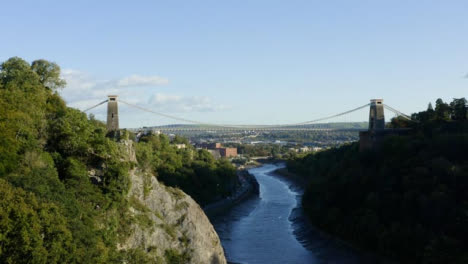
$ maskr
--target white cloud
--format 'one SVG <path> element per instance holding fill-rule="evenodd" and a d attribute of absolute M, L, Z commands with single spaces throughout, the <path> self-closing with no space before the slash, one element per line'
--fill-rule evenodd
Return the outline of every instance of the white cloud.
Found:
<path fill-rule="evenodd" d="M 153 109 L 170 113 L 171 112 L 214 112 L 221 111 L 229 109 L 227 106 L 214 102 L 211 98 L 202 96 L 184 96 L 169 94 L 160 93 L 156 93 L 151 96 L 147 102 L 145 102 L 147 106 Z"/>
<path fill-rule="evenodd" d="M 129 87 L 153 86 L 169 84 L 169 80 L 165 78 L 157 76 L 147 76 L 133 75 L 119 79 L 115 80 L 99 80 L 93 77 L 86 73 L 79 71 L 71 69 L 66 69 L 62 71 L 62 76 L 67 82 L 66 88 L 70 91 L 91 91 L 96 92 L 96 90 L 101 91 L 100 95 L 104 92 L 108 91 L 117 92 Z"/>
<path fill-rule="evenodd" d="M 96 101 L 103 100 L 110 94 L 116 94 L 128 96 L 137 95 L 143 91 L 140 89 L 129 89 L 131 88 L 135 88 L 143 86 L 168 84 L 168 80 L 158 76 L 152 76 L 146 77 L 137 75 L 133 75 L 115 80 L 100 80 L 83 72 L 71 69 L 66 69 L 62 71 L 62 78 L 66 79 L 67 85 L 61 92 L 61 94 L 66 101 L 73 107 L 79 107 L 83 105 L 78 102 L 92 100 Z"/>
<path fill-rule="evenodd" d="M 67 87 L 71 87 L 74 90 L 87 90 L 91 88 L 97 84 L 94 80 L 84 73 L 76 70 L 67 69 L 62 71 L 62 78 L 66 80 L 67 82 Z"/>
<path fill-rule="evenodd" d="M 158 94 L 153 94 L 153 96 L 149 99 L 149 103 L 154 104 L 165 104 L 170 103 L 179 102 L 183 99 L 181 96 L 177 95 L 173 95 L 157 93 Z"/>
<path fill-rule="evenodd" d="M 70 106 L 83 110 L 105 100 L 109 94 L 117 94 L 122 100 L 156 111 L 166 113 L 213 112 L 222 111 L 230 108 L 212 100 L 211 98 L 203 96 L 188 96 L 165 93 L 154 93 L 153 87 L 141 87 L 144 86 L 167 84 L 169 80 L 156 76 L 144 77 L 137 75 L 133 75 L 117 80 L 100 80 L 86 73 L 79 71 L 68 69 L 62 71 L 62 77 L 67 81 L 67 85 L 61 92 L 62 96 Z M 101 106 L 92 111 L 97 116 L 105 114 L 106 107 Z M 130 110 L 134 112 L 140 110 Z"/>
<path fill-rule="evenodd" d="M 158 76 L 146 76 L 136 75 L 132 75 L 121 79 L 117 81 L 117 86 L 121 87 L 140 86 L 147 86 L 164 85 L 169 83 L 169 80 L 165 78 Z"/>

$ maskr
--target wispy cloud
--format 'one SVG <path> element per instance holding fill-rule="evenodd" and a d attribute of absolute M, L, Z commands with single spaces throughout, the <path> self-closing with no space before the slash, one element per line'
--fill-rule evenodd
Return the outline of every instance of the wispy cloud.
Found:
<path fill-rule="evenodd" d="M 71 87 L 75 90 L 87 90 L 95 86 L 96 85 L 96 81 L 92 80 L 92 78 L 86 74 L 82 72 L 75 70 L 70 69 L 66 69 L 62 71 L 62 78 L 64 78 L 67 82 L 67 87 Z"/>
<path fill-rule="evenodd" d="M 464 77 L 464 78 L 468 79 L 468 72 Z"/>
<path fill-rule="evenodd" d="M 182 97 L 178 95 L 172 95 L 168 94 L 156 93 L 151 96 L 149 100 L 149 103 L 154 104 L 164 104 L 178 102 L 182 100 Z"/>
<path fill-rule="evenodd" d="M 62 70 L 62 77 L 67 81 L 67 85 L 60 93 L 70 106 L 80 109 L 85 109 L 106 99 L 108 94 L 118 94 L 123 100 L 157 111 L 168 113 L 203 112 L 212 112 L 225 110 L 230 108 L 212 100 L 211 98 L 203 96 L 190 96 L 168 93 L 154 93 L 154 87 L 169 84 L 169 79 L 157 76 L 149 76 L 131 75 L 120 79 L 112 80 L 101 80 L 84 72 L 70 69 Z M 103 108 L 96 111 L 96 116 L 104 115 L 105 111 L 105 107 L 101 107 Z"/>
<path fill-rule="evenodd" d="M 147 76 L 135 75 L 135 74 L 121 79 L 117 81 L 117 86 L 121 87 L 140 86 L 148 86 L 161 85 L 165 85 L 169 83 L 169 79 L 158 76 Z"/>
<path fill-rule="evenodd" d="M 98 102 L 104 100 L 108 94 L 116 94 L 128 96 L 138 94 L 138 88 L 145 86 L 147 87 L 163 85 L 167 84 L 169 81 L 165 78 L 157 76 L 145 76 L 133 75 L 119 79 L 109 80 L 101 80 L 84 72 L 71 69 L 66 69 L 62 71 L 62 76 L 67 82 L 66 88 L 61 91 L 61 94 L 64 98 L 71 106 L 79 108 L 86 102 Z"/>
<path fill-rule="evenodd" d="M 154 93 L 149 99 L 146 103 L 149 106 L 153 109 L 157 109 L 161 111 L 170 112 L 215 112 L 230 109 L 230 107 L 213 101 L 211 98 L 203 96 L 184 96 L 168 94 L 160 93 Z"/>

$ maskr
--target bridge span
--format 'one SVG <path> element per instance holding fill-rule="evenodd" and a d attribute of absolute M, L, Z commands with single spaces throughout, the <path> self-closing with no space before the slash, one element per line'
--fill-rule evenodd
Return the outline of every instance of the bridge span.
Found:
<path fill-rule="evenodd" d="M 223 124 L 216 124 L 187 119 L 155 111 L 136 104 L 129 103 L 123 100 L 119 99 L 117 95 L 109 95 L 107 99 L 91 107 L 84 110 L 85 113 L 105 103 L 108 103 L 107 112 L 107 127 L 108 131 L 114 131 L 119 129 L 119 123 L 118 102 L 122 103 L 133 108 L 161 117 L 168 118 L 184 124 L 149 127 L 145 127 L 142 129 L 154 129 L 165 132 L 200 132 L 204 131 L 223 132 L 269 131 L 320 131 L 324 132 L 328 131 L 345 130 L 363 130 L 363 128 L 348 123 L 349 127 L 332 125 L 338 123 L 321 123 L 335 118 L 344 116 L 365 108 L 369 106 L 369 129 L 380 128 L 385 126 L 384 109 L 391 111 L 397 116 L 410 120 L 411 117 L 383 103 L 383 99 L 372 99 L 369 103 L 349 110 L 332 115 L 299 123 L 272 125 L 245 125 Z"/>
<path fill-rule="evenodd" d="M 209 131 L 218 132 L 240 132 L 253 131 L 257 132 L 280 131 L 325 131 L 344 130 L 342 129 L 321 128 L 309 127 L 270 127 L 272 128 L 266 127 L 263 128 L 259 127 L 247 127 L 243 128 L 239 127 L 240 128 L 232 127 L 188 127 L 190 126 L 184 127 L 169 127 L 163 126 L 165 127 L 153 127 L 150 129 L 155 129 L 164 132 L 211 132 Z M 360 129 L 348 129 L 350 130 L 358 130 Z"/>

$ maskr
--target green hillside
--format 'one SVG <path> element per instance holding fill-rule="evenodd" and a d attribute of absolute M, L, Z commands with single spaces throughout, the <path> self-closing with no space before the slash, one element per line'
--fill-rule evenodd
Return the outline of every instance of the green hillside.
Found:
<path fill-rule="evenodd" d="M 130 225 L 136 221 L 129 213 L 129 202 L 126 196 L 130 184 L 128 174 L 131 169 L 137 167 L 159 174 L 168 184 L 178 185 L 183 175 L 186 182 L 192 184 L 185 189 L 200 202 L 207 202 L 228 193 L 236 171 L 231 165 L 222 161 L 216 162 L 204 151 L 191 153 L 192 149 L 177 151 L 167 138 L 150 136 L 137 145 L 138 164 L 123 156 L 123 145 L 106 136 L 107 132 L 104 124 L 75 109 L 67 107 L 57 91 L 66 85 L 60 77 L 59 65 L 43 60 L 38 60 L 30 64 L 20 58 L 14 57 L 2 63 L 0 72 L 0 263 L 139 263 L 141 252 L 118 250 L 116 245 L 128 235 Z M 176 259 L 173 255 L 167 262 Z M 129 137 L 124 132 L 122 137 Z"/>
<path fill-rule="evenodd" d="M 312 222 L 317 226 L 327 232 L 348 241 L 362 248 L 404 263 L 468 263 L 468 153 L 468 126 L 466 101 L 463 97 L 448 104 L 438 99 L 434 110 L 430 105 L 428 110 L 413 115 L 414 122 L 397 119 L 392 120 L 391 126 L 396 128 L 403 127 L 413 128 L 409 135 L 388 137 L 378 152 L 360 152 L 358 143 L 352 144 L 318 153 L 296 158 L 288 161 L 288 169 L 308 180 L 309 184 L 303 199 L 303 205 Z"/>

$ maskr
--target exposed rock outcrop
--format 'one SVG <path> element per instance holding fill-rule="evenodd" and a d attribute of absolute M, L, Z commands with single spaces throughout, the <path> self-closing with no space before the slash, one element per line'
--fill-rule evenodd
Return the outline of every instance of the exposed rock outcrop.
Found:
<path fill-rule="evenodd" d="M 145 255 L 156 263 L 165 263 L 173 261 L 179 263 L 224 264 L 226 260 L 218 235 L 201 208 L 192 198 L 180 190 L 175 188 L 165 186 L 159 182 L 154 175 L 144 172 L 140 168 L 135 168 L 129 174 L 131 185 L 128 195 L 128 199 L 133 220 L 130 229 L 130 235 L 118 247 L 123 250 L 139 249 L 146 253 Z M 136 161 L 131 141 L 125 141 L 124 145 L 130 160 Z"/>

